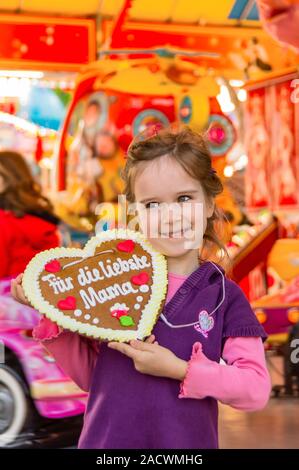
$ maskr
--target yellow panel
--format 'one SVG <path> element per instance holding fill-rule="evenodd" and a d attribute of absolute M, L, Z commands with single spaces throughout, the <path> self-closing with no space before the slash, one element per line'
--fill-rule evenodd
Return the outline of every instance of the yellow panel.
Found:
<path fill-rule="evenodd" d="M 217 22 L 226 22 L 232 7 L 235 1 L 229 0 L 211 0 L 213 1 L 199 0 L 196 1 L 192 0 L 179 0 L 176 5 L 171 16 L 172 21 L 177 22 L 195 22 L 202 19 L 210 23 Z"/>
<path fill-rule="evenodd" d="M 176 0 L 178 1 L 168 0 L 159 1 L 151 0 L 135 0 L 130 11 L 130 19 L 156 21 L 160 22 L 170 20 L 181 23 L 184 22 L 193 23 L 201 19 L 211 23 L 215 22 L 220 23 L 229 22 L 228 17 L 234 3 L 234 0 L 213 0 L 209 2 L 205 0 Z"/>
<path fill-rule="evenodd" d="M 131 20 L 133 19 L 163 22 L 171 18 L 172 13 L 174 4 L 173 0 L 138 0 L 134 1 L 129 15 Z"/>
<path fill-rule="evenodd" d="M 62 15 L 85 15 L 96 14 L 99 4 L 99 0 L 86 0 L 82 1 L 66 0 L 23 0 L 21 4 L 22 11 L 25 11 L 30 13 L 35 12 L 45 13 L 47 14 L 58 13 Z"/>
<path fill-rule="evenodd" d="M 117 15 L 122 7 L 124 3 L 124 0 L 102 0 L 102 1 L 99 5 L 99 11 L 102 15 L 113 16 Z"/>
<path fill-rule="evenodd" d="M 100 11 L 104 15 L 113 16 L 118 13 L 123 4 L 123 0 L 105 0 L 101 3 L 100 0 L 54 0 L 22 0 L 21 4 L 19 0 L 0 0 L 0 11 L 16 11 L 21 5 L 21 11 L 25 13 L 37 13 L 50 14 L 57 13 L 63 15 L 94 15 Z"/>
<path fill-rule="evenodd" d="M 279 239 L 274 244 L 268 258 L 268 266 L 275 270 L 276 272 L 283 280 L 288 281 L 299 275 L 299 267 L 297 262 L 299 258 L 299 239 Z"/>
<path fill-rule="evenodd" d="M 1 0 L 0 3 L 0 10 L 4 10 L 9 11 L 16 10 L 19 6 L 19 0 Z"/>
<path fill-rule="evenodd" d="M 202 0 L 134 0 L 129 15 L 131 19 L 137 20 L 156 21 L 161 22 L 169 20 L 180 23 L 194 23 L 201 19 L 209 23 L 235 23 L 236 21 L 227 19 L 234 3 L 234 0 L 214 0 L 210 1 Z M 21 11 L 27 13 L 59 14 L 64 15 L 94 15 L 99 12 L 103 15 L 114 16 L 119 12 L 125 0 L 36 0 L 0 0 L 0 11 L 16 11 L 21 5 Z"/>
<path fill-rule="evenodd" d="M 129 61 L 123 61 L 121 69 L 118 73 L 109 79 L 105 84 L 107 88 L 128 93 L 145 94 L 145 90 L 148 95 L 155 94 L 153 95 L 165 96 L 165 94 L 175 94 L 173 93 L 182 87 L 180 87 L 167 81 L 163 73 L 159 72 L 152 74 L 145 68 L 140 68 L 132 69 L 130 66 Z M 161 86 L 162 81 L 166 85 Z"/>

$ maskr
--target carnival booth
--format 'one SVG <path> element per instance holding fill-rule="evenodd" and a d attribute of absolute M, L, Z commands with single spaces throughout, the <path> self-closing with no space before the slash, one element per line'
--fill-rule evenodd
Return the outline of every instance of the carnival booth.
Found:
<path fill-rule="evenodd" d="M 259 206 L 267 206 L 276 216 L 279 222 L 280 230 L 280 239 L 274 244 L 267 261 L 267 295 L 255 299 L 253 306 L 259 319 L 270 335 L 270 342 L 277 343 L 285 343 L 290 330 L 299 320 L 299 296 L 298 283 L 299 247 L 298 243 L 299 233 L 298 198 L 299 200 L 298 131 L 298 72 L 294 69 L 289 69 L 283 74 L 278 74 L 266 80 L 248 83 L 247 119 L 248 137 L 247 145 L 249 161 L 246 173 L 246 198 L 249 211 L 256 211 Z"/>
<path fill-rule="evenodd" d="M 167 126 L 176 121 L 203 129 L 210 127 L 209 134 L 211 149 L 217 160 L 217 166 L 223 171 L 225 154 L 236 142 L 236 130 L 229 117 L 224 114 L 216 97 L 220 91 L 219 81 L 213 76 L 194 74 L 198 67 L 179 61 L 175 64 L 171 59 L 166 67 L 160 59 L 161 54 L 176 55 L 166 49 L 152 52 L 154 58 L 125 60 L 118 59 L 100 61 L 91 66 L 81 75 L 63 127 L 59 149 L 57 169 L 57 187 L 65 195 L 64 204 L 68 214 L 87 215 L 94 209 L 93 202 L 117 202 L 117 196 L 122 191 L 121 170 L 125 161 L 125 153 L 132 138 L 142 132 L 148 127 L 154 125 Z M 176 79 L 172 79 L 171 74 L 176 75 Z"/>
<path fill-rule="evenodd" d="M 227 183 L 232 175 L 228 173 L 233 164 L 244 172 L 246 161 L 242 140 L 243 136 L 242 111 L 235 90 L 224 78 L 201 69 L 195 64 L 177 58 L 177 52 L 162 49 L 150 52 L 151 58 L 124 60 L 118 57 L 113 60 L 102 60 L 88 67 L 80 77 L 62 130 L 56 167 L 57 171 L 56 178 L 57 190 L 56 207 L 60 216 L 75 228 L 90 231 L 99 220 L 94 215 L 97 205 L 103 202 L 117 203 L 117 197 L 122 191 L 121 171 L 125 162 L 125 153 L 132 138 L 144 131 L 149 125 L 167 126 L 174 122 L 193 126 L 200 130 L 206 131 L 214 166 L 224 183 L 224 192 L 218 200 L 233 228 L 233 233 L 225 233 L 228 251 L 233 261 L 232 275 L 237 282 L 243 281 L 244 289 L 252 299 L 264 293 L 260 288 L 251 293 L 247 275 L 262 261 L 266 262 L 267 255 L 278 235 L 276 223 L 269 212 L 262 211 L 249 222 L 243 208 L 239 206 Z M 251 285 L 251 291 L 259 274 L 255 273 L 255 279 Z M 165 62 L 164 55 L 171 56 Z M 234 103 L 233 108 L 227 107 Z"/>

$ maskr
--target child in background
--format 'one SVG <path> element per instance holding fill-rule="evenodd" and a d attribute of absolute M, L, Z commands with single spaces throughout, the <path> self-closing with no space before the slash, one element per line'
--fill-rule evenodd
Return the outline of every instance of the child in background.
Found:
<path fill-rule="evenodd" d="M 179 131 L 161 130 L 147 139 L 133 141 L 129 149 L 124 172 L 125 193 L 129 202 L 138 202 L 140 229 L 155 248 L 166 256 L 168 267 L 168 291 L 165 305 L 150 337 L 144 342 L 131 340 L 130 344 L 98 342 L 51 325 L 48 320 L 42 320 L 34 336 L 44 344 L 67 374 L 83 389 L 90 393 L 78 448 L 118 449 L 197 448 L 218 448 L 218 400 L 237 409 L 251 411 L 263 408 L 268 401 L 271 385 L 265 362 L 263 342 L 266 336 L 242 291 L 234 282 L 226 278 L 223 269 L 202 256 L 214 243 L 221 249 L 221 244 L 215 234 L 214 223 L 219 216 L 213 199 L 222 191 L 221 181 L 211 166 L 211 157 L 202 136 L 187 128 Z M 26 302 L 19 278 L 11 288 L 18 301 Z M 178 211 L 169 212 L 166 218 L 162 207 L 178 207 L 190 206 L 190 211 L 183 212 L 184 220 Z M 190 247 L 189 232 L 195 232 L 196 246 Z M 196 208 L 198 203 L 204 209 L 201 215 Z M 227 364 L 220 362 L 221 357 Z"/>
<path fill-rule="evenodd" d="M 0 279 L 15 276 L 22 272 L 31 259 L 39 252 L 59 245 L 59 239 L 57 229 L 59 221 L 54 215 L 52 206 L 48 199 L 42 195 L 41 188 L 35 181 L 22 155 L 9 151 L 1 151 L 0 156 Z"/>

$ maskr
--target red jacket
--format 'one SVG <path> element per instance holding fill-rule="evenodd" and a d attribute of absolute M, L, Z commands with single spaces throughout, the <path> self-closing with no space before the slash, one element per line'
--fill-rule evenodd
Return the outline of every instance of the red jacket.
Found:
<path fill-rule="evenodd" d="M 30 215 L 26 215 L 18 219 L 12 212 L 0 209 L 0 279 L 6 277 L 15 276 L 23 272 L 26 266 L 33 256 L 39 252 L 48 249 L 59 246 L 59 237 L 56 225 L 36 216 Z"/>

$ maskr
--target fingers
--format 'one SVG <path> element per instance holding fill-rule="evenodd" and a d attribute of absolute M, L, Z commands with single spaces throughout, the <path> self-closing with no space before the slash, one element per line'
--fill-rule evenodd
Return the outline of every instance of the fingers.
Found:
<path fill-rule="evenodd" d="M 24 293 L 23 289 L 21 285 L 17 285 L 17 288 L 16 288 L 18 296 L 22 302 L 26 303 L 27 305 L 28 303 L 28 301 Z"/>
<path fill-rule="evenodd" d="M 23 274 L 21 274 L 16 277 L 16 278 L 11 281 L 11 291 L 12 295 L 16 296 L 16 289 L 17 285 L 21 284 L 23 276 Z"/>
<path fill-rule="evenodd" d="M 17 301 L 26 305 L 30 305 L 30 304 L 24 293 L 23 288 L 21 283 L 22 283 L 23 274 L 19 274 L 16 279 L 12 280 L 11 285 L 11 294 Z"/>
<path fill-rule="evenodd" d="M 153 344 L 159 344 L 157 343 L 159 342 L 155 341 L 155 337 L 156 336 L 152 335 L 151 336 L 147 338 L 145 342 L 143 342 L 139 340 L 134 340 L 130 341 L 130 344 L 116 342 L 112 342 L 108 343 L 108 347 L 119 351 L 126 355 L 134 360 L 137 358 L 138 352 L 136 351 L 143 351 L 152 352 L 153 350 Z"/>
<path fill-rule="evenodd" d="M 15 280 L 12 280 L 11 283 L 11 292 L 10 290 L 12 297 L 16 298 L 15 297 Z"/>
<path fill-rule="evenodd" d="M 155 339 L 155 336 L 154 335 L 150 335 L 146 340 L 145 342 L 148 343 L 154 343 Z"/>
<path fill-rule="evenodd" d="M 139 340 L 131 340 L 130 343 L 131 347 L 137 350 L 142 351 L 152 352 L 153 350 L 153 341 L 149 342 L 143 342 Z"/>
<path fill-rule="evenodd" d="M 127 344 L 125 343 L 112 342 L 108 343 L 108 345 L 109 349 L 110 348 L 118 351 L 133 359 L 133 361 L 136 357 L 136 351 L 134 348 Z"/>
<path fill-rule="evenodd" d="M 15 280 L 17 284 L 21 284 L 23 277 L 24 274 L 22 273 L 18 275 L 15 279 Z"/>
<path fill-rule="evenodd" d="M 155 335 L 151 335 L 151 336 L 147 338 L 145 342 L 147 343 L 154 344 L 159 344 L 158 341 L 156 341 Z"/>
<path fill-rule="evenodd" d="M 17 289 L 16 291 L 17 285 L 17 277 L 15 280 L 14 278 L 11 282 L 11 294 L 15 299 L 17 296 Z"/>

